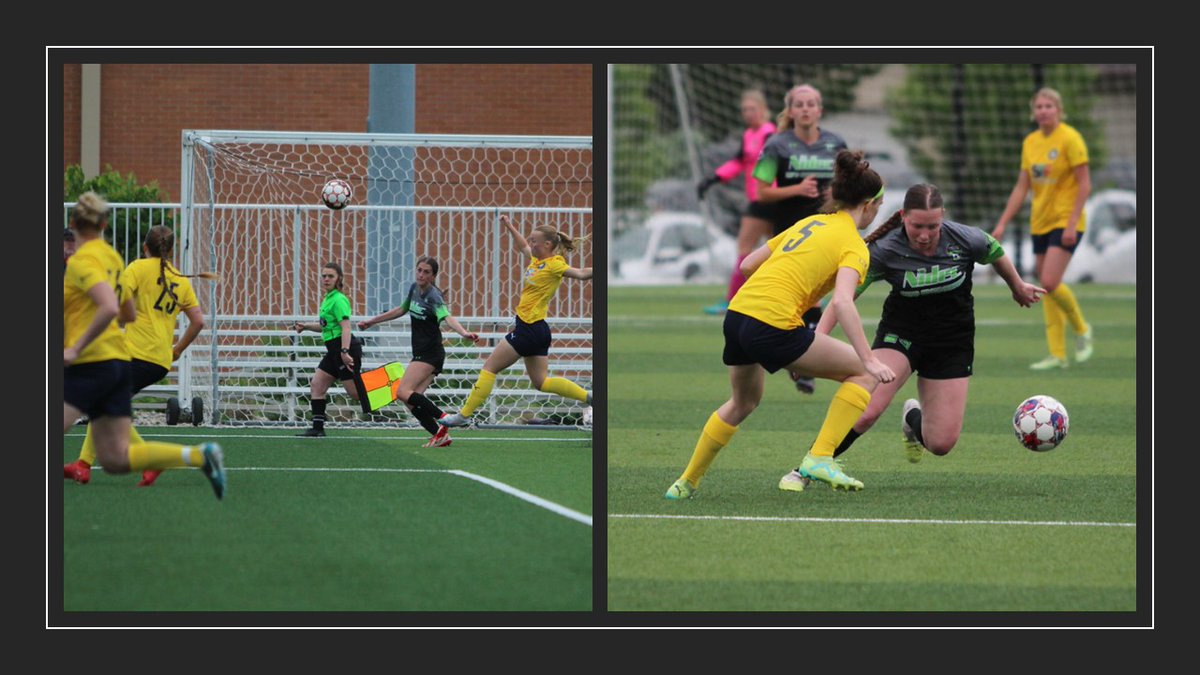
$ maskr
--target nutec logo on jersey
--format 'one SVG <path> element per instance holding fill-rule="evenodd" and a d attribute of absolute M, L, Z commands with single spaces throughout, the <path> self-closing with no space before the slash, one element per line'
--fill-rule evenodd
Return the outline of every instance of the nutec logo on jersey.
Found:
<path fill-rule="evenodd" d="M 812 155 L 801 154 L 789 156 L 789 166 L 785 176 L 790 178 L 795 177 L 801 173 L 824 173 L 827 177 L 832 175 L 833 160 Z"/>
<path fill-rule="evenodd" d="M 904 286 L 908 288 L 923 288 L 943 284 L 954 280 L 964 274 L 959 267 L 951 267 L 944 270 L 938 265 L 934 265 L 931 270 L 921 269 L 914 271 L 905 271 Z"/>

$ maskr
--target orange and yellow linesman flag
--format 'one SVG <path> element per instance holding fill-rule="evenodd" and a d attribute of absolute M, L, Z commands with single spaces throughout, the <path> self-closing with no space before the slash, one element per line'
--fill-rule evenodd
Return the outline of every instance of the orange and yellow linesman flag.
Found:
<path fill-rule="evenodd" d="M 364 413 L 369 413 L 377 410 L 397 399 L 398 387 L 405 370 L 403 364 L 397 361 L 389 363 L 371 370 L 361 372 L 356 378 L 356 385 L 360 394 L 360 402 Z"/>

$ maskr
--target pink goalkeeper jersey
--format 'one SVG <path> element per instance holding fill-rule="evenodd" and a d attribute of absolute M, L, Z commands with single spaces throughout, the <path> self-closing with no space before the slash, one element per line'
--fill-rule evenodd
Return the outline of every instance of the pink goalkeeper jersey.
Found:
<path fill-rule="evenodd" d="M 728 161 L 716 169 L 715 173 L 724 183 L 741 173 L 745 174 L 745 188 L 747 197 L 751 201 L 755 201 L 757 197 L 757 182 L 751 175 L 760 155 L 761 151 L 767 140 L 776 130 L 775 125 L 768 121 L 756 128 L 748 128 L 743 132 L 741 148 L 738 156 Z"/>

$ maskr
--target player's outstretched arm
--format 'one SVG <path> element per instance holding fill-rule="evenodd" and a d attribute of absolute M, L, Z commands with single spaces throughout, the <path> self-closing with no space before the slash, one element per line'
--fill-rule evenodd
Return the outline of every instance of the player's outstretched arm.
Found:
<path fill-rule="evenodd" d="M 375 325 L 395 319 L 400 317 L 407 313 L 408 309 L 407 304 L 394 308 L 376 316 L 362 321 L 357 324 L 358 330 L 365 330 Z"/>
<path fill-rule="evenodd" d="M 514 246 L 517 250 L 521 252 L 527 257 L 532 257 L 532 252 L 526 239 L 509 219 L 506 215 L 501 215 L 499 220 L 513 238 Z"/>
<path fill-rule="evenodd" d="M 593 268 L 576 268 L 570 267 L 562 273 L 564 277 L 580 280 L 589 280 L 593 278 Z"/>

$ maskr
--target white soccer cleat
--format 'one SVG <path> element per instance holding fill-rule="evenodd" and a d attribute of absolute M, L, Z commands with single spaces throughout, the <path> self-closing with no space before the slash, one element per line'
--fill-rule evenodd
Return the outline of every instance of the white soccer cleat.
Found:
<path fill-rule="evenodd" d="M 445 415 L 437 421 L 439 424 L 446 427 L 458 427 L 467 426 L 470 422 L 470 418 L 466 417 L 459 413 L 455 413 Z"/>

